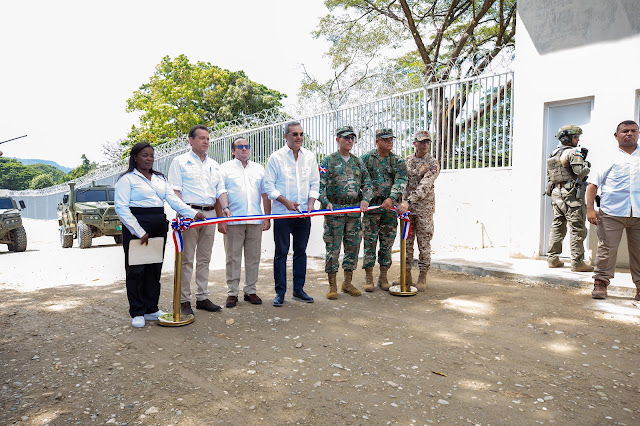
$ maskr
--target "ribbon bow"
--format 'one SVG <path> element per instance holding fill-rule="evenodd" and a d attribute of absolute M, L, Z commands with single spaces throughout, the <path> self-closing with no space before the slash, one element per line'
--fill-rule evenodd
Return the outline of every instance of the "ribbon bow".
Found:
<path fill-rule="evenodd" d="M 171 225 L 174 230 L 177 231 L 183 232 L 187 230 L 191 225 L 193 221 L 192 219 L 183 217 L 178 217 L 173 219 Z"/>

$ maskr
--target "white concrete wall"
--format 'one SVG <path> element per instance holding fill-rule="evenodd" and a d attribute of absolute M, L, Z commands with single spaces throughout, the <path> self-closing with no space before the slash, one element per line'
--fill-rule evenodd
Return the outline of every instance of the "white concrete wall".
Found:
<path fill-rule="evenodd" d="M 540 196 L 545 179 L 544 165 L 545 105 L 580 98 L 594 97 L 590 124 L 586 128 L 580 143 L 590 149 L 589 159 L 596 167 L 602 152 L 617 148 L 613 135 L 618 122 L 628 119 L 638 119 L 637 98 L 640 86 L 640 11 L 637 0 L 521 0 L 518 4 L 516 45 L 513 174 L 514 188 L 511 205 L 511 237 L 509 249 L 511 256 L 535 257 L 540 254 L 542 231 L 542 203 L 548 201 Z"/>

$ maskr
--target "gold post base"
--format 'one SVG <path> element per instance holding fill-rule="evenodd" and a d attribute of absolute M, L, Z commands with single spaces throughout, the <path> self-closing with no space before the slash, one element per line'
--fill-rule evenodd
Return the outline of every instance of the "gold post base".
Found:
<path fill-rule="evenodd" d="M 401 289 L 401 285 L 394 285 L 389 288 L 389 293 L 393 295 L 400 296 L 412 296 L 417 294 L 418 292 L 417 288 L 413 286 L 404 286 L 406 287 L 404 291 Z"/>
<path fill-rule="evenodd" d="M 180 318 L 174 321 L 174 317 L 173 313 L 166 313 L 160 317 L 158 321 L 158 325 L 165 326 L 182 326 L 190 324 L 194 322 L 194 315 L 188 314 L 190 315 L 181 315 Z"/>

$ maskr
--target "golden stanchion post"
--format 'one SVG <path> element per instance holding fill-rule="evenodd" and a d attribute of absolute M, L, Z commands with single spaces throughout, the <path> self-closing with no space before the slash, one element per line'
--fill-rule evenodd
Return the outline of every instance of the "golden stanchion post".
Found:
<path fill-rule="evenodd" d="M 175 256 L 174 281 L 173 298 L 173 313 L 167 313 L 161 316 L 158 321 L 158 324 L 164 326 L 182 326 L 194 322 L 194 315 L 190 314 L 184 316 L 184 318 L 181 318 L 180 305 L 181 279 L 181 270 L 182 252 L 178 252 Z"/>
<path fill-rule="evenodd" d="M 400 285 L 395 285 L 390 287 L 389 292 L 390 294 L 400 296 L 411 296 L 417 294 L 417 288 L 412 286 L 407 289 L 406 282 L 406 241 L 403 237 L 404 229 L 406 221 L 405 219 L 400 219 L 400 267 L 401 268 L 400 275 Z"/>

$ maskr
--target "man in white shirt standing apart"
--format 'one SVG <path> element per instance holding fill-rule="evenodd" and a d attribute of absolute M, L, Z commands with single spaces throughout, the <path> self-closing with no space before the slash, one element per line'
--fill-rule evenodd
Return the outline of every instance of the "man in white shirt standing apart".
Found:
<path fill-rule="evenodd" d="M 168 177 L 174 191 L 183 201 L 197 211 L 201 211 L 207 218 L 216 217 L 215 205 L 217 200 L 224 216 L 229 217 L 231 213 L 224 183 L 219 172 L 219 164 L 207 156 L 207 151 L 209 147 L 209 129 L 203 125 L 196 125 L 191 128 L 188 135 L 192 150 L 175 158 L 171 163 Z M 183 245 L 181 283 L 181 311 L 183 315 L 194 315 L 191 306 L 191 290 L 190 286 L 193 271 L 194 257 L 196 261 L 196 308 L 214 312 L 220 311 L 221 307 L 213 303 L 209 298 L 208 282 L 209 276 L 209 266 L 215 234 L 215 227 L 210 225 L 189 229 L 182 233 Z"/>
<path fill-rule="evenodd" d="M 293 212 L 313 212 L 315 202 L 319 195 L 319 174 L 317 161 L 314 153 L 302 147 L 304 135 L 301 124 L 295 120 L 286 124 L 284 134 L 286 145 L 271 155 L 266 166 L 264 183 L 265 191 L 273 202 L 272 210 L 274 214 L 289 214 Z M 274 266 L 275 296 L 273 305 L 279 307 L 283 305 L 286 288 L 286 264 L 291 235 L 293 238 L 293 299 L 307 303 L 312 303 L 314 299 L 304 292 L 307 258 L 306 249 L 310 233 L 311 222 L 310 217 L 302 218 L 275 219 L 273 227 L 275 246 Z"/>
<path fill-rule="evenodd" d="M 587 220 L 597 226 L 598 242 L 594 273 L 594 288 L 591 298 L 604 300 L 607 296 L 607 288 L 614 275 L 618 250 L 623 230 L 626 230 L 628 244 L 630 272 L 637 291 L 635 299 L 640 301 L 640 150 L 638 146 L 639 128 L 636 122 L 629 120 L 619 123 L 614 134 L 619 146 L 612 159 L 598 168 L 597 174 L 589 180 L 586 196 L 587 208 Z M 600 191 L 599 211 L 594 210 L 594 201 L 599 187 Z"/>
<path fill-rule="evenodd" d="M 218 229 L 224 236 L 224 242 L 226 254 L 226 278 L 228 289 L 228 296 L 224 307 L 230 308 L 237 306 L 238 298 L 242 256 L 244 250 L 245 278 L 245 284 L 243 288 L 244 300 L 254 304 L 261 304 L 262 300 L 257 294 L 256 284 L 258 277 L 261 249 L 262 232 L 270 229 L 270 219 L 263 220 L 241 221 L 219 224 Z M 236 216 L 246 216 L 263 214 L 260 204 L 262 200 L 265 215 L 271 214 L 271 202 L 264 190 L 263 182 L 264 178 L 264 166 L 249 160 L 251 146 L 245 138 L 239 137 L 232 144 L 233 159 L 222 164 L 220 168 L 229 201 L 230 208 Z"/>

